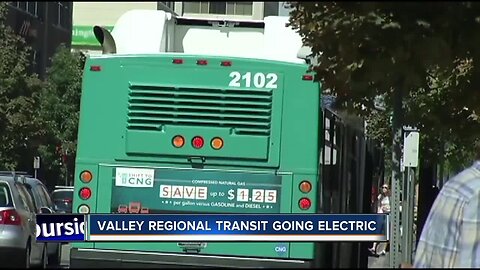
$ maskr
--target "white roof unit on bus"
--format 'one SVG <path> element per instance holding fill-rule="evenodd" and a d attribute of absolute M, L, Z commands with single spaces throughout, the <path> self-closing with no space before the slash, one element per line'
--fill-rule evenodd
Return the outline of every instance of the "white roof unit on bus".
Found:
<path fill-rule="evenodd" d="M 172 14 L 161 10 L 132 10 L 123 14 L 118 20 L 111 34 L 114 49 L 107 50 L 112 53 L 125 54 L 155 54 L 172 52 L 190 54 L 253 58 L 274 60 L 300 63 L 304 63 L 304 59 L 299 59 L 298 54 L 302 47 L 302 40 L 298 33 L 285 25 L 288 21 L 288 17 L 275 16 L 265 17 L 264 21 L 252 20 L 234 20 L 203 18 L 176 17 Z"/>

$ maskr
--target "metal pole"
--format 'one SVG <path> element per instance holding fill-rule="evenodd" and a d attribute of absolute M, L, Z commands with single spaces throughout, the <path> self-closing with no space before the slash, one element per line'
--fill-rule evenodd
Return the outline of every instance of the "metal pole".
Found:
<path fill-rule="evenodd" d="M 404 263 L 412 263 L 413 247 L 413 222 L 414 192 L 414 172 L 411 167 L 407 167 L 407 173 L 405 179 L 403 198 L 402 207 L 402 245 L 402 257 Z"/>
<path fill-rule="evenodd" d="M 409 230 L 408 226 L 409 222 L 409 185 L 408 181 L 410 173 L 410 170 L 407 166 L 403 179 L 404 180 L 402 194 L 402 212 L 401 210 L 402 218 L 402 225 L 401 223 L 402 231 L 402 243 L 401 247 L 402 257 L 403 262 L 408 262 L 408 252 L 407 252 L 409 244 L 409 240 L 407 236 L 409 234 Z"/>
<path fill-rule="evenodd" d="M 35 169 L 34 172 L 34 178 L 37 179 L 37 169 Z"/>
<path fill-rule="evenodd" d="M 399 250 L 400 240 L 400 224 L 399 211 L 400 195 L 402 176 L 400 163 L 402 150 L 401 150 L 403 130 L 403 108 L 402 103 L 404 82 L 400 81 L 398 85 L 394 90 L 394 102 L 392 122 L 393 130 L 392 157 L 392 180 L 391 189 L 392 193 L 391 198 L 391 207 L 390 218 L 391 222 L 390 239 L 390 255 L 389 253 L 390 268 L 399 268 L 401 261 L 401 255 Z"/>
<path fill-rule="evenodd" d="M 404 237 L 408 239 L 408 243 L 405 247 L 405 251 L 407 255 L 406 258 L 406 263 L 412 264 L 413 256 L 413 249 L 414 245 L 413 240 L 413 232 L 414 234 L 413 226 L 415 199 L 415 172 L 414 168 L 409 167 L 408 170 L 409 171 L 408 176 L 408 209 L 406 209 L 405 213 L 408 217 L 407 230 L 405 230 L 405 235 Z"/>

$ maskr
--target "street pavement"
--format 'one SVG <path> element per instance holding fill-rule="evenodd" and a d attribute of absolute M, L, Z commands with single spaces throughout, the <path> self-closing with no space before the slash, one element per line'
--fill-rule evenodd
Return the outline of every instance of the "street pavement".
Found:
<path fill-rule="evenodd" d="M 378 257 L 369 256 L 368 263 L 368 268 L 389 268 L 389 253 L 385 254 L 387 255 L 382 255 Z"/>
<path fill-rule="evenodd" d="M 61 258 L 60 267 L 63 268 L 68 268 L 69 264 L 70 252 L 71 245 L 69 244 L 67 244 L 62 246 Z"/>

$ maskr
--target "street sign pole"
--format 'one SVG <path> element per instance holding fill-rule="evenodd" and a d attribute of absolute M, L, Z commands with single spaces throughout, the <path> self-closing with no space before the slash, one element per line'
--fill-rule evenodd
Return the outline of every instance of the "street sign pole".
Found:
<path fill-rule="evenodd" d="M 37 171 L 40 167 L 40 158 L 39 156 L 35 156 L 34 159 L 33 165 L 34 171 L 34 176 L 36 180 L 37 178 Z"/>
<path fill-rule="evenodd" d="M 419 132 L 416 128 L 408 127 L 403 127 L 404 133 L 403 164 L 405 167 L 406 175 L 404 179 L 405 182 L 403 186 L 402 199 L 402 247 L 401 249 L 403 262 L 406 263 L 412 264 L 413 250 L 413 223 L 415 183 L 415 173 L 414 168 L 418 167 L 419 141 Z"/>

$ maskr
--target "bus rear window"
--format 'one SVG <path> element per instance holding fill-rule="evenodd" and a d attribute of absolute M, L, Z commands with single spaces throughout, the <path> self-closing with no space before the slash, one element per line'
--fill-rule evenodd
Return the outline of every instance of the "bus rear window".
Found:
<path fill-rule="evenodd" d="M 3 182 L 0 182 L 0 207 L 10 207 L 13 205 L 12 202 L 9 188 L 7 184 Z"/>

